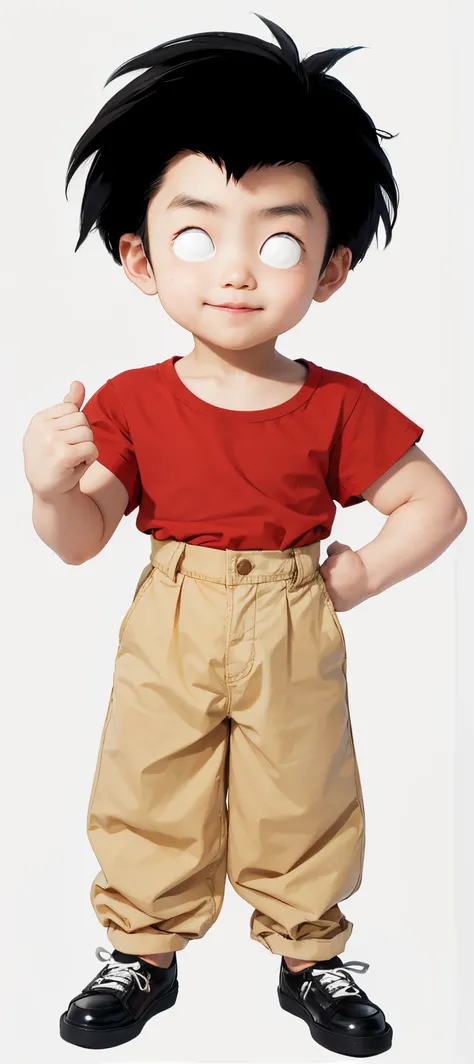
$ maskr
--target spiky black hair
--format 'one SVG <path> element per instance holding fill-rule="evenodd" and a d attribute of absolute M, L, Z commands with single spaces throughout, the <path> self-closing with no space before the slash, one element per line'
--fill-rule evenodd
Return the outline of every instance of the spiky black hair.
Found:
<path fill-rule="evenodd" d="M 124 63 L 112 73 L 105 84 L 134 70 L 149 68 L 122 88 L 104 105 L 73 150 L 67 169 L 65 192 L 74 173 L 86 158 L 96 152 L 87 176 L 81 208 L 78 250 L 93 227 L 97 229 L 108 251 L 120 266 L 119 239 L 126 231 L 140 235 L 148 260 L 147 205 L 164 180 L 168 164 L 179 151 L 194 151 L 225 167 L 227 179 L 239 180 L 249 169 L 302 162 L 310 168 L 330 226 L 321 274 L 339 244 L 352 249 L 351 270 L 364 258 L 382 220 L 389 245 L 398 211 L 399 191 L 388 159 L 377 138 L 391 139 L 392 135 L 378 129 L 352 93 L 327 71 L 340 59 L 363 45 L 321 51 L 300 60 L 295 43 L 282 28 L 258 14 L 280 46 L 243 33 L 210 32 L 172 39 Z"/>

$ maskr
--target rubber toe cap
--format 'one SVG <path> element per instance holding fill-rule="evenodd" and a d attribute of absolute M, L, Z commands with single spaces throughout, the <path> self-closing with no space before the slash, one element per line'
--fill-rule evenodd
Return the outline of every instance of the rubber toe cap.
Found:
<path fill-rule="evenodd" d="M 334 1014 L 331 1019 L 331 1025 L 352 1035 L 370 1035 L 385 1030 L 386 1024 L 385 1018 L 381 1010 L 373 1005 L 360 1002 L 354 1002 L 350 1004 L 346 1003 L 343 1012 Z"/>
<path fill-rule="evenodd" d="M 94 995 L 86 995 L 78 999 L 69 1006 L 66 1017 L 67 1021 L 78 1026 L 93 1028 L 98 1028 L 124 1022 L 126 1015 L 125 1010 L 115 996 L 108 994 L 98 994 Z"/>

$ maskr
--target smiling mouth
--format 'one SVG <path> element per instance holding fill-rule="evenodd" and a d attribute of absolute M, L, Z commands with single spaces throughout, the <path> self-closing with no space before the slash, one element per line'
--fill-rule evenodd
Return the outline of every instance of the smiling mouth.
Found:
<path fill-rule="evenodd" d="M 222 311 L 226 311 L 232 313 L 250 313 L 262 309 L 257 307 L 256 308 L 245 306 L 227 305 L 223 305 L 205 304 L 214 308 Z"/>

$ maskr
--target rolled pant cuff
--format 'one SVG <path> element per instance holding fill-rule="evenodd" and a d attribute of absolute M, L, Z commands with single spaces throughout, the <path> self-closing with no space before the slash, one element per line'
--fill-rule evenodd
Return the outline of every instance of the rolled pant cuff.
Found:
<path fill-rule="evenodd" d="M 352 932 L 353 926 L 351 922 L 346 929 L 329 940 L 324 940 L 312 938 L 293 940 L 276 933 L 269 933 L 264 936 L 251 934 L 251 938 L 261 943 L 274 954 L 302 960 L 315 961 L 321 961 L 328 960 L 342 953 Z"/>
<path fill-rule="evenodd" d="M 127 933 L 118 928 L 107 929 L 107 936 L 114 948 L 122 952 L 144 956 L 152 955 L 158 953 L 165 953 L 183 950 L 190 940 L 176 933 L 153 933 L 141 932 Z"/>

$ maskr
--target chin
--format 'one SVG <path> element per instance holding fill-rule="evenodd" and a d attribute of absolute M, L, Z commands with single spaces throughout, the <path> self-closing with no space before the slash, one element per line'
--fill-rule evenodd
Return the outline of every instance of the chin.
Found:
<path fill-rule="evenodd" d="M 240 341 L 232 340 L 227 337 L 216 337 L 214 338 L 209 338 L 205 341 L 217 347 L 230 351 L 245 351 L 258 346 L 267 341 L 266 338 L 253 339 L 248 337 L 246 338 L 242 338 Z"/>

